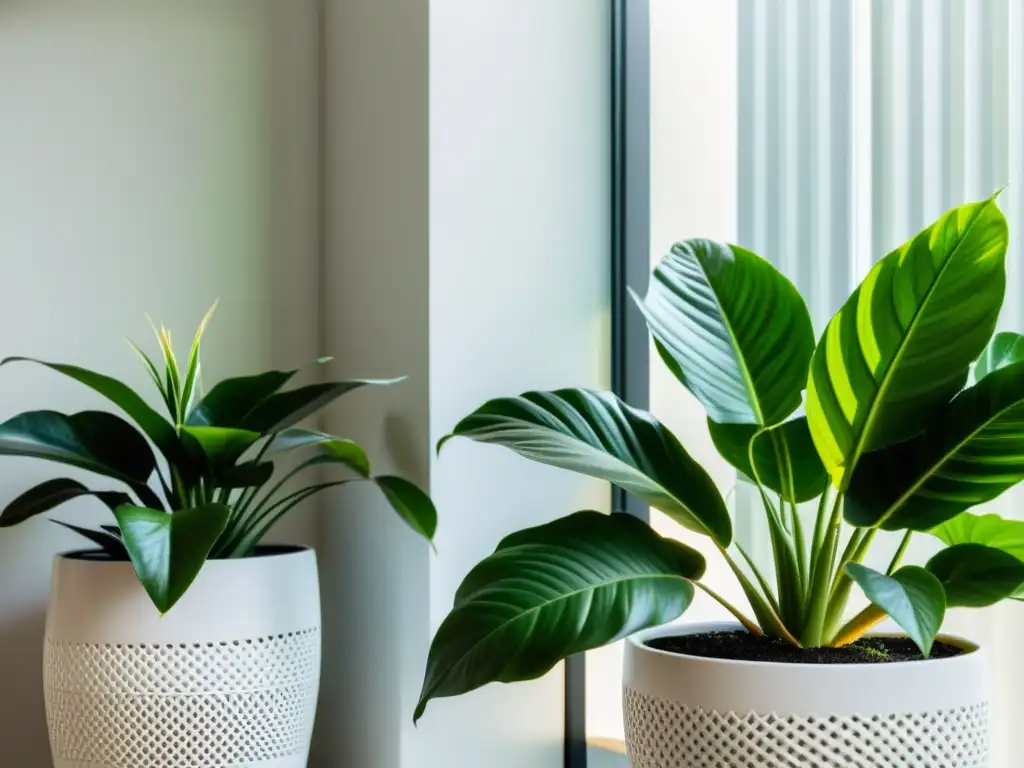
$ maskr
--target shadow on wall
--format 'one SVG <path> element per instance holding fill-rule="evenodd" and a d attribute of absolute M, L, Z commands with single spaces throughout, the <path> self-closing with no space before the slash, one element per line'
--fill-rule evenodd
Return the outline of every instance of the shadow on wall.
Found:
<path fill-rule="evenodd" d="M 45 623 L 45 610 L 40 608 L 29 613 L 6 617 L 0 625 L 0 654 L 2 674 L 0 701 L 0 764 L 20 768 L 40 768 L 38 744 L 47 743 L 46 724 L 41 676 L 42 662 L 42 641 Z"/>

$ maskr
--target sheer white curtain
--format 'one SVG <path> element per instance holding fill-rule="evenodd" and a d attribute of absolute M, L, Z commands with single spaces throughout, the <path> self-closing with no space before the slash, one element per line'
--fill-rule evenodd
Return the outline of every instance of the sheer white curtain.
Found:
<path fill-rule="evenodd" d="M 774 260 L 808 297 L 818 331 L 872 264 L 953 205 L 984 198 L 1008 183 L 999 201 L 1010 222 L 1009 276 L 1001 327 L 1024 331 L 1024 272 L 1020 262 L 1024 215 L 1024 2 L 1009 0 L 737 0 L 738 73 L 738 179 L 737 212 L 738 241 Z M 998 768 L 1019 766 L 1013 724 L 1024 709 L 1024 664 L 1018 660 L 1018 639 L 1024 632 L 1024 605 L 1009 604 L 982 611 L 955 610 L 946 625 L 984 642 L 990 650 L 995 694 L 995 744 Z M 990 505 L 993 511 L 1012 517 L 1020 508 L 1016 491 Z M 922 534 L 914 546 L 922 556 L 934 545 Z"/>

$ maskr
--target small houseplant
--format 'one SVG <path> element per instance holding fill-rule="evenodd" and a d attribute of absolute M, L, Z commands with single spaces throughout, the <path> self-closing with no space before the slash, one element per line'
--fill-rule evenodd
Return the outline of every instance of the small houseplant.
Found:
<path fill-rule="evenodd" d="M 76 366 L 32 360 L 83 383 L 112 402 L 134 422 L 105 411 L 21 413 L 0 425 L 0 454 L 39 458 L 85 470 L 98 478 L 95 487 L 67 477 L 44 481 L 12 501 L 0 514 L 0 526 L 16 525 L 73 499 L 94 496 L 114 513 L 111 523 L 92 530 L 61 520 L 96 547 L 55 559 L 45 647 L 44 680 L 51 745 L 56 766 L 147 766 L 154 768 L 220 764 L 305 766 L 318 690 L 320 651 L 320 611 L 315 556 L 305 548 L 260 546 L 273 524 L 315 493 L 350 482 L 376 483 L 394 510 L 418 533 L 431 540 L 436 527 L 436 511 L 424 491 L 398 476 L 372 474 L 366 452 L 354 441 L 297 426 L 336 398 L 361 386 L 389 384 L 399 380 L 364 380 L 318 383 L 284 389 L 297 370 L 274 371 L 222 380 L 203 395 L 200 382 L 200 342 L 209 312 L 194 337 L 185 366 L 179 366 L 168 330 L 156 331 L 164 365 L 160 366 L 135 346 L 159 393 L 166 417 L 120 381 Z M 312 451 L 311 455 L 275 473 L 276 461 Z M 27 360 L 9 357 L 2 365 Z M 317 476 L 325 468 L 335 477 Z"/>
<path fill-rule="evenodd" d="M 955 208 L 877 263 L 815 341 L 808 310 L 795 287 L 766 261 L 741 248 L 698 239 L 679 243 L 659 262 L 645 298 L 635 297 L 666 366 L 706 409 L 713 444 L 760 493 L 775 565 L 763 569 L 736 543 L 723 496 L 674 435 L 651 414 L 631 408 L 610 394 L 571 388 L 492 400 L 461 421 L 450 434 L 504 446 L 530 459 L 608 480 L 712 541 L 737 578 L 751 610 L 733 605 L 702 581 L 706 560 L 690 546 L 660 536 L 634 517 L 585 511 L 510 535 L 467 575 L 432 643 L 416 719 L 433 698 L 461 694 L 488 683 L 538 678 L 563 658 L 639 632 L 627 643 L 624 697 L 628 751 L 636 767 L 842 765 L 936 765 L 978 768 L 987 765 L 987 698 L 982 653 L 964 640 L 936 638 L 947 607 L 982 606 L 1023 595 L 1024 524 L 968 511 L 1024 479 L 1024 336 L 993 332 L 1004 296 L 1007 224 L 993 198 Z M 736 618 L 733 625 L 647 629 L 676 619 L 700 589 L 719 602 Z M 880 530 L 904 532 L 887 568 L 874 570 L 863 561 Z M 902 563 L 911 536 L 932 536 L 948 545 L 922 565 Z M 907 636 L 884 638 L 867 633 L 888 614 Z M 855 589 L 867 597 L 867 607 L 847 615 Z M 816 500 L 812 516 L 798 506 Z"/>

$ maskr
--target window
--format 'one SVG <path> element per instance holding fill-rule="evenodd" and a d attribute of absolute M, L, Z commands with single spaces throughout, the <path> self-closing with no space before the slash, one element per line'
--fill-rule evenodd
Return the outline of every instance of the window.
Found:
<path fill-rule="evenodd" d="M 984 198 L 1007 183 L 998 201 L 1011 223 L 1008 286 L 1000 327 L 1024 329 L 1024 273 L 1020 261 L 1020 238 L 1024 230 L 1024 3 L 1004 0 L 744 0 L 707 2 L 650 1 L 631 5 L 618 41 L 626 47 L 623 61 L 634 69 L 618 82 L 646 112 L 625 112 L 624 147 L 637 147 L 630 130 L 646 132 L 650 146 L 625 155 L 620 193 L 646 195 L 644 221 L 626 216 L 624 226 L 647 228 L 624 257 L 633 264 L 653 265 L 672 242 L 697 235 L 736 242 L 772 260 L 807 297 L 818 333 L 874 262 L 954 205 Z M 750 490 L 718 456 L 708 437 L 703 410 L 665 369 L 657 355 L 630 347 L 636 337 L 627 333 L 619 357 L 650 366 L 647 390 L 626 393 L 667 423 L 725 491 L 739 536 L 766 562 L 770 552 Z M 1013 656 L 1014 639 L 1024 628 L 1020 607 L 1008 604 L 978 615 L 955 610 L 945 626 L 983 641 L 992 652 L 997 716 L 994 744 L 998 768 L 1011 766 L 1012 719 L 1024 700 L 1010 682 L 1024 672 Z M 589 654 L 586 666 L 587 733 L 593 738 L 622 739 L 619 693 L 621 647 Z M 704 543 L 653 511 L 651 525 L 699 546 Z M 683 621 L 723 616 L 707 598 L 698 600 Z M 719 567 L 717 585 L 730 585 L 726 597 L 743 602 L 727 571 Z M 1013 517 L 1013 493 L 994 502 L 995 511 Z M 638 194 L 627 181 L 643 176 L 648 186 Z M 930 545 L 918 536 L 922 554 Z M 627 90 L 646 87 L 642 97 Z"/>

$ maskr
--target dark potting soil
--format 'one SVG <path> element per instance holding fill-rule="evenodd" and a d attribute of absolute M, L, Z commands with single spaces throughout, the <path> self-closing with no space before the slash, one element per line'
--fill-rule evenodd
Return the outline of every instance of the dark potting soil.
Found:
<path fill-rule="evenodd" d="M 673 653 L 702 657 L 733 660 L 812 664 L 838 664 L 847 663 L 860 664 L 916 661 L 924 658 L 914 643 L 906 638 L 863 638 L 843 647 L 797 648 L 782 639 L 764 636 L 755 636 L 743 631 L 723 631 L 690 635 L 670 636 L 651 639 L 645 644 L 649 647 Z M 955 657 L 966 651 L 960 647 L 937 641 L 933 645 L 929 659 Z"/>

